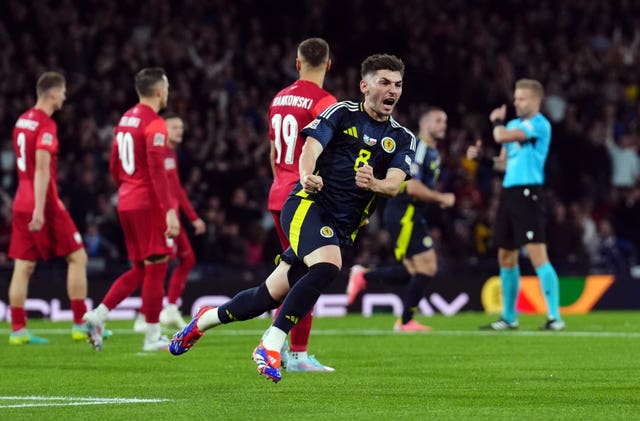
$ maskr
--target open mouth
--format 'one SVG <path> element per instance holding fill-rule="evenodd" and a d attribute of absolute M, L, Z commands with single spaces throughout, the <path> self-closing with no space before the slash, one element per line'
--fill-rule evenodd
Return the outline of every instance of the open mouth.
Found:
<path fill-rule="evenodd" d="M 383 104 L 387 106 L 393 106 L 395 103 L 395 99 L 392 98 L 388 98 L 383 100 Z"/>

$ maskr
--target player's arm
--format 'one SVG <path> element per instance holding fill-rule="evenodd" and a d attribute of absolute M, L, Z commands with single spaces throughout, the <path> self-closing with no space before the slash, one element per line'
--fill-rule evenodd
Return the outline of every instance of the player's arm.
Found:
<path fill-rule="evenodd" d="M 113 138 L 112 148 L 109 165 L 109 170 L 116 185 L 119 187 L 121 183 L 120 177 L 119 166 L 119 151 L 117 141 L 115 137 Z"/>
<path fill-rule="evenodd" d="M 496 125 L 493 130 L 493 137 L 497 143 L 502 144 L 512 142 L 520 142 L 525 141 L 529 138 L 526 133 L 520 129 L 517 128 L 513 129 L 508 129 L 503 125 Z"/>
<path fill-rule="evenodd" d="M 180 210 L 181 210 L 192 224 L 194 228 L 195 235 L 203 234 L 206 230 L 206 225 L 202 219 L 198 216 L 189 199 L 181 183 L 178 178 L 177 183 L 175 183 L 177 196 Z M 174 173 L 176 178 L 178 177 L 177 170 Z"/>
<path fill-rule="evenodd" d="M 276 171 L 275 162 L 276 152 L 275 145 L 273 140 L 271 140 L 270 143 L 270 164 L 272 172 L 272 176 L 273 174 L 275 177 Z"/>
<path fill-rule="evenodd" d="M 494 127 L 493 130 L 493 136 L 495 141 L 500 144 L 525 141 L 528 139 L 528 135 L 524 131 L 519 128 L 507 129 L 504 124 L 506 116 L 506 105 L 503 104 L 502 106 L 494 109 L 490 114 L 489 119 Z"/>
<path fill-rule="evenodd" d="M 378 195 L 391 197 L 396 195 L 400 192 L 401 186 L 406 177 L 406 173 L 402 170 L 398 168 L 390 168 L 388 169 L 384 179 L 375 179 L 373 172 L 373 168 L 369 165 L 362 165 L 358 170 L 355 177 L 356 185 L 361 188 L 369 190 Z"/>
<path fill-rule="evenodd" d="M 318 140 L 308 135 L 302 149 L 299 159 L 299 165 L 300 181 L 305 192 L 310 194 L 314 194 L 318 192 L 322 189 L 323 185 L 322 177 L 313 174 L 315 169 L 317 160 L 324 148 Z"/>
<path fill-rule="evenodd" d="M 165 122 L 161 119 L 157 119 L 150 123 L 145 130 L 145 138 L 147 155 L 147 159 L 152 187 L 159 202 L 160 208 L 166 215 L 167 228 L 165 234 L 169 238 L 177 237 L 180 227 L 176 212 L 171 206 L 170 192 L 168 180 L 164 165 L 166 142 L 167 135 Z"/>
<path fill-rule="evenodd" d="M 444 193 L 431 189 L 419 180 L 417 179 L 411 179 L 406 182 L 406 193 L 420 201 L 436 203 L 443 207 L 452 207 L 455 203 L 455 195 L 452 193 Z"/>
<path fill-rule="evenodd" d="M 30 231 L 39 231 L 44 224 L 44 212 L 47 192 L 51 176 L 50 170 L 51 160 L 51 154 L 48 150 L 40 149 L 36 149 L 36 159 L 34 177 L 34 194 L 35 204 L 31 221 L 28 226 Z"/>

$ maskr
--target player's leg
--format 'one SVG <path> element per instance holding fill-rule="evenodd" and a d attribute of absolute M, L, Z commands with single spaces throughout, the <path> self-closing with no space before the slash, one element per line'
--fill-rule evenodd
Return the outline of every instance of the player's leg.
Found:
<path fill-rule="evenodd" d="M 117 211 L 123 231 L 128 255 L 133 267 L 116 279 L 99 305 L 93 310 L 88 312 L 82 317 L 88 328 L 89 341 L 95 350 L 102 350 L 102 335 L 109 311 L 115 307 L 143 284 L 145 274 L 143 260 L 147 253 L 150 226 L 154 223 L 146 212 L 133 210 Z"/>
<path fill-rule="evenodd" d="M 332 367 L 326 366 L 322 364 L 312 355 L 307 354 L 313 319 L 312 310 L 302 318 L 294 327 L 290 333 L 290 345 L 287 350 L 286 342 L 281 353 L 282 365 L 286 367 L 287 371 L 296 372 L 304 372 L 335 371 Z M 285 250 L 290 246 L 289 241 L 284 231 L 280 220 L 281 212 L 272 210 L 271 213 L 274 220 L 274 225 L 283 250 Z M 274 317 L 277 317 L 278 309 Z"/>
<path fill-rule="evenodd" d="M 517 297 L 519 289 L 520 277 L 520 270 L 518 264 L 518 249 L 509 249 L 499 248 L 498 253 L 498 257 L 500 269 L 500 276 L 503 305 L 503 310 L 502 317 L 498 320 L 487 325 L 481 327 L 481 329 L 490 330 L 502 330 L 517 329 L 518 327 L 516 308 Z"/>
<path fill-rule="evenodd" d="M 195 265 L 195 255 L 191 246 L 186 231 L 182 230 L 175 240 L 177 252 L 178 264 L 174 269 L 169 281 L 168 291 L 167 295 L 168 301 L 168 305 L 160 312 L 160 320 L 161 324 L 172 326 L 178 329 L 184 328 L 186 324 L 178 307 L 177 303 L 183 292 L 187 281 L 187 277 Z"/>
<path fill-rule="evenodd" d="M 53 254 L 57 256 L 63 256 L 67 262 L 67 294 L 69 298 L 73 317 L 72 339 L 82 341 L 87 340 L 87 332 L 82 320 L 82 316 L 86 313 L 87 281 L 86 273 L 88 258 L 84 248 L 81 236 L 70 215 L 67 211 L 56 208 L 47 213 L 48 222 L 45 224 L 55 242 L 53 246 Z"/>
<path fill-rule="evenodd" d="M 159 316 L 162 309 L 162 303 L 164 295 L 164 284 L 168 268 L 169 258 L 167 254 L 156 254 L 148 257 L 144 262 L 144 277 L 142 285 L 142 300 L 144 304 L 145 315 L 145 319 L 147 326 L 142 350 L 149 351 L 168 349 L 169 344 L 169 340 L 161 335 Z"/>
<path fill-rule="evenodd" d="M 494 239 L 498 249 L 498 261 L 500 269 L 500 276 L 503 304 L 503 310 L 502 317 L 496 321 L 480 327 L 485 330 L 509 330 L 518 328 L 516 309 L 516 304 L 520 280 L 520 270 L 518 264 L 518 250 L 520 242 L 516 240 L 517 233 L 521 232 L 520 222 L 522 217 L 521 196 L 516 189 L 502 189 L 495 220 L 494 233 Z"/>
<path fill-rule="evenodd" d="M 249 320 L 276 308 L 289 291 L 289 282 L 288 278 L 291 265 L 282 260 L 264 283 L 259 286 L 241 291 L 230 300 L 218 307 L 205 306 L 200 309 L 186 327 L 173 335 L 170 347 L 171 354 L 180 355 L 188 351 L 202 336 L 207 330 L 220 325 L 238 321 Z"/>
<path fill-rule="evenodd" d="M 391 237 L 396 261 L 401 262 L 414 242 L 421 244 L 423 237 L 427 235 L 426 224 L 421 219 L 414 221 L 415 209 L 414 205 L 409 204 L 405 206 L 386 206 L 383 217 L 385 226 Z M 348 306 L 354 302 L 358 294 L 366 288 L 369 282 L 396 284 L 407 284 L 410 279 L 409 273 L 403 264 L 385 266 L 369 270 L 360 265 L 354 265 L 351 269 L 347 288 Z M 420 253 L 425 248 L 417 248 L 412 254 Z M 414 239 L 417 233 L 423 235 L 418 239 Z"/>
<path fill-rule="evenodd" d="M 48 340 L 32 334 L 26 329 L 27 321 L 27 317 L 25 307 L 29 282 L 35 268 L 36 262 L 20 259 L 16 259 L 14 263 L 14 267 L 9 287 L 9 300 L 11 319 L 11 332 L 9 338 L 9 343 L 13 345 L 32 344 L 48 344 Z"/>
<path fill-rule="evenodd" d="M 284 300 L 280 311 L 268 333 L 262 343 L 267 350 L 279 352 L 287 335 L 299 320 L 311 311 L 323 290 L 338 276 L 342 261 L 340 249 L 335 243 L 315 249 L 304 257 L 304 262 L 308 267 L 308 272 L 294 284 Z"/>
<path fill-rule="evenodd" d="M 89 341 L 95 350 L 101 350 L 103 337 L 106 332 L 104 329 L 107 319 L 109 311 L 116 307 L 117 305 L 136 291 L 142 284 L 144 277 L 144 266 L 142 261 L 132 261 L 132 268 L 116 279 L 109 289 L 99 305 L 94 309 L 85 313 L 82 319 L 86 325 Z"/>
<path fill-rule="evenodd" d="M 9 257 L 14 259 L 14 267 L 9 287 L 9 302 L 11 318 L 11 331 L 8 342 L 15 345 L 26 344 L 48 344 L 48 339 L 38 337 L 30 333 L 27 328 L 27 316 L 25 308 L 29 283 L 38 259 L 47 259 L 51 250 L 51 245 L 46 234 L 30 233 L 28 225 L 32 218 L 32 212 L 14 212 L 13 217 L 9 253 Z"/>
<path fill-rule="evenodd" d="M 540 281 L 541 287 L 547 306 L 547 321 L 540 328 L 544 330 L 562 330 L 566 327 L 560 315 L 559 290 L 559 278 L 553 266 L 549 260 L 545 243 L 528 243 L 526 247 L 527 252 Z"/>
<path fill-rule="evenodd" d="M 361 265 L 354 265 L 351 269 L 346 292 L 348 299 L 347 304 L 351 306 L 359 294 L 366 289 L 368 285 L 373 284 L 405 285 L 409 283 L 411 276 L 403 264 L 396 264 L 394 265 L 384 266 L 368 269 Z"/>
<path fill-rule="evenodd" d="M 404 259 L 405 264 L 408 270 L 411 274 L 410 280 L 407 286 L 403 303 L 403 311 L 401 319 L 395 323 L 394 330 L 399 331 L 430 331 L 431 327 L 422 325 L 413 319 L 419 303 L 423 297 L 427 285 L 437 271 L 437 260 L 435 250 L 432 248 Z"/>
<path fill-rule="evenodd" d="M 87 310 L 86 304 L 87 290 L 87 281 L 86 270 L 88 258 L 83 247 L 73 252 L 67 256 L 67 291 L 71 307 L 73 320 L 72 335 L 72 339 L 78 341 L 85 341 L 87 338 L 87 329 L 82 319 Z"/>

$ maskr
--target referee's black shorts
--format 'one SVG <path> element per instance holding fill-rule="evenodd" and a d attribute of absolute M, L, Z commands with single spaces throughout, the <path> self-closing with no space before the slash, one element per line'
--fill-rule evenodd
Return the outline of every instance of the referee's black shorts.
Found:
<path fill-rule="evenodd" d="M 545 226 L 546 222 L 544 201 L 542 191 L 542 186 L 538 185 L 504 187 L 501 192 L 497 211 L 494 229 L 494 237 L 497 247 L 512 250 L 528 243 L 546 243 Z"/>

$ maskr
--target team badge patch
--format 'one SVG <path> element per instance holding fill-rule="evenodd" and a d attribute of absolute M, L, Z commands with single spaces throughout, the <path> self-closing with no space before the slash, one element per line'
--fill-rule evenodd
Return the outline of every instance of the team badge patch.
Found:
<path fill-rule="evenodd" d="M 382 139 L 382 148 L 385 152 L 390 153 L 394 152 L 396 148 L 396 143 L 393 139 L 389 137 L 386 137 Z"/>
<path fill-rule="evenodd" d="M 164 164 L 165 168 L 165 170 L 171 170 L 176 169 L 176 163 L 174 158 L 165 158 Z"/>
<path fill-rule="evenodd" d="M 433 239 L 429 236 L 427 236 L 423 238 L 423 245 L 426 247 L 431 248 L 433 245 Z"/>
<path fill-rule="evenodd" d="M 165 142 L 165 138 L 164 134 L 160 133 L 156 133 L 154 136 L 153 141 L 153 146 L 164 146 Z"/>
<path fill-rule="evenodd" d="M 373 146 L 378 143 L 377 139 L 372 138 L 369 136 L 365 134 L 363 137 L 363 140 L 366 145 L 371 146 Z"/>
<path fill-rule="evenodd" d="M 323 226 L 320 231 L 320 233 L 323 237 L 328 238 L 330 238 L 334 236 L 334 232 L 332 228 L 328 226 Z"/>
<path fill-rule="evenodd" d="M 310 129 L 315 130 L 319 124 L 321 120 L 317 118 L 316 118 L 305 127 Z"/>
<path fill-rule="evenodd" d="M 41 143 L 44 145 L 52 145 L 53 143 L 53 135 L 50 133 L 44 133 L 42 137 Z"/>

